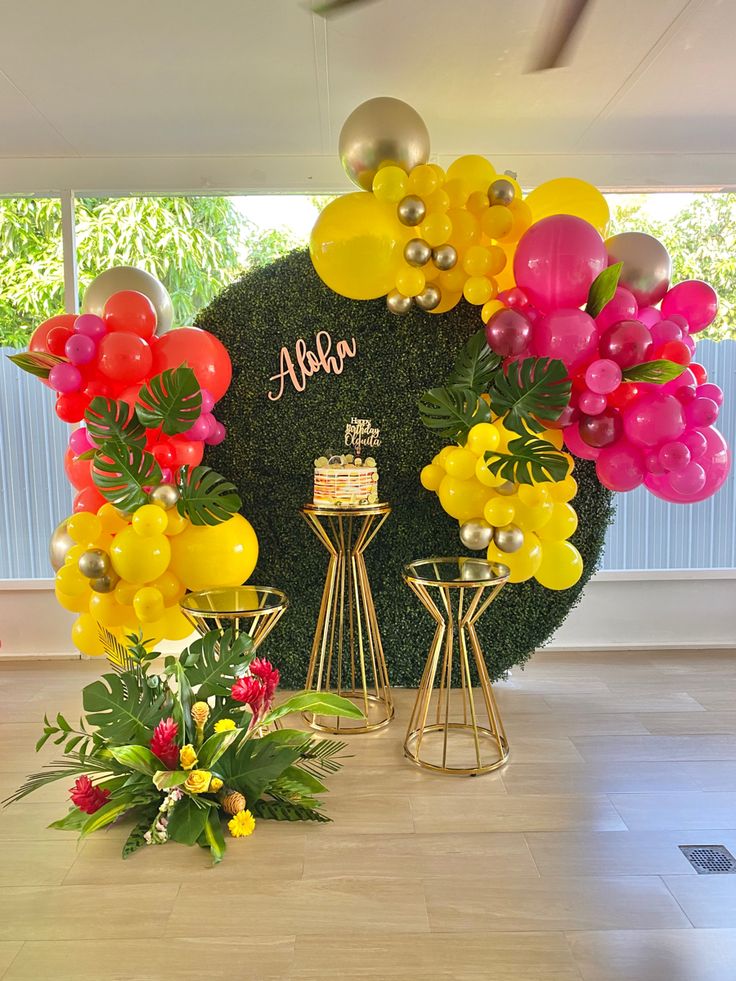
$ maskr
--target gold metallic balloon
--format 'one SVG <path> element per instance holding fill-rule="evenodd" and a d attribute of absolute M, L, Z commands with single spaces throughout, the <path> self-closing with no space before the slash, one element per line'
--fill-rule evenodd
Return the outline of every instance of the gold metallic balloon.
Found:
<path fill-rule="evenodd" d="M 433 248 L 432 256 L 434 264 L 439 270 L 446 271 L 452 269 L 457 263 L 458 257 L 456 249 L 452 245 L 446 244 Z"/>
<path fill-rule="evenodd" d="M 173 508 L 178 502 L 180 495 L 179 490 L 173 484 L 162 484 L 150 491 L 149 498 L 150 503 L 157 505 L 165 510 Z"/>
<path fill-rule="evenodd" d="M 377 97 L 362 103 L 348 116 L 341 130 L 339 140 L 339 154 L 344 170 L 352 182 L 364 190 L 371 190 L 374 176 L 382 165 L 398 165 L 408 173 L 415 167 L 428 161 L 430 152 L 430 142 L 428 130 L 420 115 L 408 104 L 398 99 L 387 97 Z"/>
<path fill-rule="evenodd" d="M 427 242 L 420 238 L 413 238 L 405 245 L 403 254 L 406 262 L 410 265 L 418 267 L 424 266 L 432 257 L 432 248 Z"/>
<path fill-rule="evenodd" d="M 490 544 L 493 533 L 493 528 L 488 522 L 478 519 L 473 519 L 462 524 L 460 528 L 459 535 L 462 544 L 467 548 L 474 551 L 486 550 Z"/>
<path fill-rule="evenodd" d="M 89 583 L 92 590 L 98 593 L 112 593 L 121 578 L 111 569 L 109 573 L 103 576 L 94 579 Z"/>
<path fill-rule="evenodd" d="M 55 572 L 59 570 L 64 564 L 67 553 L 76 543 L 66 531 L 67 519 L 64 519 L 56 528 L 52 534 L 49 543 L 49 558 L 51 565 Z"/>
<path fill-rule="evenodd" d="M 624 232 L 606 239 L 605 246 L 612 263 L 623 262 L 619 283 L 633 294 L 640 307 L 656 304 L 664 296 L 669 287 L 672 271 L 671 259 L 665 246 L 650 234 L 637 232 Z"/>
<path fill-rule="evenodd" d="M 418 225 L 423 221 L 426 214 L 426 207 L 424 201 L 416 195 L 406 195 L 399 203 L 397 207 L 397 216 L 402 224 L 412 227 Z"/>
<path fill-rule="evenodd" d="M 514 494 L 516 490 L 515 484 L 509 481 L 505 481 L 504 483 L 493 488 L 499 494 L 504 496 L 508 496 Z"/>
<path fill-rule="evenodd" d="M 513 553 L 521 549 L 524 542 L 524 535 L 520 528 L 512 524 L 506 526 L 496 528 L 493 535 L 493 539 L 496 546 L 500 551 L 507 553 Z"/>
<path fill-rule="evenodd" d="M 515 189 L 513 184 L 508 180 L 504 178 L 498 178 L 491 183 L 488 189 L 488 195 L 490 206 L 496 205 L 507 206 L 511 204 L 515 196 Z"/>
<path fill-rule="evenodd" d="M 422 309 L 428 312 L 433 310 L 438 307 L 442 299 L 442 295 L 440 290 L 434 283 L 428 283 L 421 292 L 414 297 L 414 302 Z"/>
<path fill-rule="evenodd" d="M 388 310 L 395 315 L 402 315 L 408 313 L 412 306 L 413 302 L 412 298 L 402 294 L 395 289 L 387 294 L 386 302 Z"/>
<path fill-rule="evenodd" d="M 163 284 L 155 277 L 144 270 L 129 266 L 117 266 L 102 272 L 88 286 L 82 302 L 82 312 L 102 316 L 105 304 L 109 297 L 120 291 L 129 290 L 137 291 L 147 296 L 155 308 L 157 316 L 156 335 L 161 335 L 171 328 L 173 320 L 173 308 L 171 298 Z"/>
<path fill-rule="evenodd" d="M 111 563 L 110 558 L 106 552 L 101 549 L 93 548 L 85 551 L 80 557 L 78 563 L 78 567 L 81 574 L 90 579 L 97 579 L 107 574 L 111 567 Z"/>

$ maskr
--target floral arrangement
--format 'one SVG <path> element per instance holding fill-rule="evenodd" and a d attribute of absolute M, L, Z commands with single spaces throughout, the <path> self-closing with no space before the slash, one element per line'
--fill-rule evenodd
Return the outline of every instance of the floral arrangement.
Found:
<path fill-rule="evenodd" d="M 231 631 L 211 631 L 188 646 L 178 657 L 167 656 L 160 670 L 153 664 L 160 654 L 149 651 L 140 637 L 131 636 L 125 646 L 110 632 L 104 632 L 106 651 L 114 670 L 83 688 L 84 715 L 76 729 L 59 713 L 54 722 L 45 717 L 44 731 L 36 746 L 37 752 L 50 738 L 63 747 L 63 758 L 31 776 L 5 803 L 9 804 L 54 781 L 75 778 L 70 791 L 71 809 L 50 827 L 78 831 L 83 838 L 126 817 L 135 821 L 122 846 L 123 859 L 141 847 L 173 841 L 210 849 L 215 864 L 221 861 L 226 850 L 224 823 L 232 838 L 246 837 L 253 833 L 257 819 L 328 821 L 318 796 L 327 790 L 320 778 L 339 769 L 339 756 L 345 744 L 293 729 L 271 728 L 287 713 L 307 711 L 361 719 L 360 709 L 343 697 L 323 692 L 302 692 L 273 707 L 280 672 L 267 660 L 254 657 L 251 637 Z"/>

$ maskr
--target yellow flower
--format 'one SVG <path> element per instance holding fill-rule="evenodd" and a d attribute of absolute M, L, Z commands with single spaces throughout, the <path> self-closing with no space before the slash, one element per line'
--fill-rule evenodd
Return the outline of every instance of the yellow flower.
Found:
<path fill-rule="evenodd" d="M 223 781 L 217 777 L 213 777 L 210 783 L 210 791 L 214 793 L 218 792 L 223 786 Z"/>
<path fill-rule="evenodd" d="M 210 707 L 205 701 L 198 701 L 193 704 L 191 710 L 191 715 L 195 725 L 199 728 L 203 727 L 210 715 Z"/>
<path fill-rule="evenodd" d="M 183 769 L 190 770 L 197 764 L 197 754 L 194 748 L 191 744 L 185 744 L 180 751 L 180 763 Z"/>
<path fill-rule="evenodd" d="M 215 733 L 219 733 L 232 730 L 236 728 L 236 724 L 234 720 L 226 718 L 215 723 L 214 728 Z"/>
<path fill-rule="evenodd" d="M 193 794 L 199 794 L 206 793 L 209 789 L 212 776 L 211 771 L 201 770 L 191 770 L 184 784 L 184 789 Z"/>
<path fill-rule="evenodd" d="M 251 835 L 255 828 L 255 820 L 250 810 L 244 810 L 235 815 L 228 823 L 228 829 L 233 837 L 242 837 Z"/>

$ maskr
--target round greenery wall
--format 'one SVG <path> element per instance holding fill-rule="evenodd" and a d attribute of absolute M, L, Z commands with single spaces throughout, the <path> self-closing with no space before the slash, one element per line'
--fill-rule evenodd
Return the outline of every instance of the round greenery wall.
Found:
<path fill-rule="evenodd" d="M 419 472 L 442 445 L 420 424 L 415 403 L 422 390 L 442 383 L 463 343 L 480 325 L 478 310 L 463 303 L 447 314 L 432 316 L 416 311 L 399 318 L 388 313 L 384 301 L 352 301 L 335 294 L 319 281 L 306 251 L 299 251 L 250 273 L 224 290 L 200 315 L 196 323 L 217 335 L 229 350 L 233 364 L 233 383 L 216 411 L 229 430 L 226 442 L 208 452 L 206 462 L 233 481 L 242 493 L 243 511 L 257 531 L 262 556 L 251 581 L 284 588 L 292 604 L 268 643 L 267 655 L 278 661 L 285 687 L 303 687 L 328 557 L 299 514 L 299 507 L 311 499 L 313 459 L 342 451 L 345 425 L 351 417 L 368 418 L 380 428 L 381 446 L 374 454 L 378 462 L 380 498 L 391 503 L 393 512 L 366 554 L 392 684 L 417 686 L 432 633 L 431 619 L 400 578 L 403 564 L 417 557 L 462 554 L 457 524 L 443 512 L 435 495 L 420 487 Z M 507 586 L 480 623 L 480 634 L 492 676 L 498 678 L 525 660 L 552 635 L 576 603 L 599 560 L 611 511 L 611 496 L 596 480 L 593 465 L 579 460 L 574 473 L 581 487 L 574 502 L 581 524 L 573 540 L 583 556 L 586 571 L 578 585 L 564 592 L 549 592 L 534 582 Z M 339 340 L 356 338 L 357 355 L 346 360 L 342 374 L 315 372 L 300 393 L 287 381 L 282 398 L 269 401 L 268 392 L 278 392 L 279 351 L 285 345 L 293 358 L 299 337 L 314 351 L 317 331 L 329 330 L 334 348 Z"/>

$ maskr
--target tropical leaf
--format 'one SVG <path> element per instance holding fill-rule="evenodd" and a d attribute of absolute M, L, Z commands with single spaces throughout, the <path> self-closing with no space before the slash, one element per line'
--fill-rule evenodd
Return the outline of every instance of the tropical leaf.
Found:
<path fill-rule="evenodd" d="M 170 812 L 167 828 L 169 838 L 183 844 L 194 845 L 202 834 L 207 823 L 210 806 L 214 806 L 212 802 L 190 796 L 185 796 L 178 801 Z"/>
<path fill-rule="evenodd" d="M 470 429 L 476 424 L 490 421 L 490 408 L 486 401 L 482 399 L 472 390 L 464 388 L 445 387 L 430 389 L 421 396 L 419 402 L 419 412 L 422 423 L 436 435 L 443 436 L 464 444 Z"/>
<path fill-rule="evenodd" d="M 283 800 L 263 799 L 256 801 L 251 807 L 251 811 L 257 819 L 269 819 L 283 821 L 310 821 L 324 823 L 329 823 L 332 819 L 313 806 L 302 803 L 295 803 Z"/>
<path fill-rule="evenodd" d="M 99 638 L 104 650 L 105 655 L 115 670 L 122 671 L 132 670 L 137 662 L 131 655 L 127 647 L 106 627 L 102 623 L 98 623 L 98 630 Z"/>
<path fill-rule="evenodd" d="M 364 719 L 364 713 L 356 704 L 348 699 L 333 693 L 321 691 L 306 691 L 293 695 L 263 718 L 261 725 L 267 725 L 292 712 L 307 712 L 319 715 L 325 715 L 356 719 Z"/>
<path fill-rule="evenodd" d="M 597 317 L 614 296 L 619 280 L 623 264 L 622 261 L 609 266 L 598 275 L 591 285 L 589 290 L 585 312 L 593 318 Z"/>
<path fill-rule="evenodd" d="M 222 861 L 226 850 L 226 845 L 221 822 L 219 811 L 215 809 L 209 809 L 206 816 L 206 820 L 200 843 L 209 848 L 213 858 L 213 863 L 217 864 Z"/>
<path fill-rule="evenodd" d="M 186 466 L 181 468 L 178 478 L 180 497 L 177 503 L 177 509 L 182 516 L 189 518 L 193 525 L 215 525 L 226 521 L 241 508 L 242 502 L 235 485 L 207 466 L 198 466 L 192 469 Z"/>
<path fill-rule="evenodd" d="M 136 744 L 119 746 L 110 746 L 109 751 L 118 762 L 136 771 L 153 776 L 160 766 L 160 761 L 147 747 Z"/>
<path fill-rule="evenodd" d="M 211 631 L 194 641 L 179 655 L 179 662 L 185 669 L 190 685 L 198 688 L 197 698 L 202 701 L 213 695 L 222 696 L 229 696 L 235 678 L 244 673 L 253 656 L 253 642 L 249 635 L 243 633 L 237 634 L 230 628 L 221 635 L 216 631 Z"/>
<path fill-rule="evenodd" d="M 152 781 L 155 787 L 161 791 L 168 790 L 178 787 L 184 784 L 189 774 L 187 771 L 179 770 L 175 771 L 167 770 L 158 770 L 153 774 Z"/>
<path fill-rule="evenodd" d="M 125 812 L 136 804 L 135 799 L 124 796 L 118 799 L 113 799 L 109 801 L 91 815 L 86 820 L 81 830 L 81 836 L 86 837 L 91 834 L 110 824 Z"/>
<path fill-rule="evenodd" d="M 59 830 L 66 830 L 81 831 L 88 818 L 87 813 L 74 806 L 68 812 L 64 817 L 49 824 L 47 828 Z"/>
<path fill-rule="evenodd" d="M 124 672 L 120 674 L 106 674 L 83 689 L 83 704 L 89 724 L 98 727 L 106 741 L 116 744 L 139 743 L 147 746 L 152 736 L 153 726 L 160 720 L 164 698 L 161 688 L 151 689 L 138 672 Z"/>
<path fill-rule="evenodd" d="M 192 369 L 185 364 L 173 369 L 169 369 L 149 379 L 140 390 L 136 406 L 137 417 L 144 426 L 149 429 L 161 428 L 165 435 L 174 435 L 183 433 L 192 427 L 201 414 L 202 397 L 201 388 Z"/>
<path fill-rule="evenodd" d="M 156 816 L 158 807 L 154 805 L 141 813 L 139 820 L 129 834 L 122 847 L 122 858 L 127 859 L 137 850 L 146 845 L 145 836 Z"/>
<path fill-rule="evenodd" d="M 194 694 L 185 667 L 177 660 L 167 658 L 165 666 L 166 673 L 175 679 L 175 689 L 177 694 L 171 712 L 173 718 L 176 723 L 183 742 L 188 743 L 192 741 L 194 728 L 193 721 L 191 717 L 191 708 L 194 701 Z"/>
<path fill-rule="evenodd" d="M 502 359 L 490 349 L 486 341 L 485 329 L 481 329 L 472 336 L 461 350 L 446 384 L 450 386 L 472 391 L 479 395 L 488 390 L 493 379 L 501 364 Z"/>
<path fill-rule="evenodd" d="M 311 736 L 299 730 L 287 729 L 279 729 L 265 735 L 261 741 L 282 745 L 290 745 L 299 751 L 298 766 L 316 776 L 323 774 L 331 774 L 337 772 L 342 766 L 340 758 L 348 745 L 344 742 L 326 738 Z"/>
<path fill-rule="evenodd" d="M 228 748 L 242 733 L 241 729 L 236 728 L 225 732 L 214 733 L 205 741 L 197 752 L 199 768 L 208 769 L 212 767 L 220 758 Z"/>
<path fill-rule="evenodd" d="M 59 363 L 66 362 L 64 358 L 43 352 L 33 352 L 27 351 L 12 355 L 7 355 L 8 359 L 24 371 L 36 377 L 44 379 L 48 379 L 52 367 Z"/>
<path fill-rule="evenodd" d="M 145 430 L 128 403 L 98 396 L 91 401 L 85 413 L 87 430 L 95 443 L 103 446 L 106 452 L 112 442 L 127 446 L 138 446 L 141 450 L 145 446 L 146 438 Z"/>
<path fill-rule="evenodd" d="M 664 359 L 659 359 L 632 366 L 623 370 L 623 381 L 628 382 L 644 382 L 656 384 L 663 384 L 680 376 L 684 371 L 686 366 Z"/>
<path fill-rule="evenodd" d="M 539 420 L 554 421 L 569 403 L 571 387 L 567 369 L 561 360 L 546 358 L 527 358 L 511 365 L 507 373 L 499 372 L 496 376 L 490 395 L 494 412 L 504 416 L 503 423 L 506 428 L 525 437 L 529 432 L 540 432 L 545 428 Z"/>
<path fill-rule="evenodd" d="M 104 498 L 123 512 L 131 512 L 149 501 L 145 487 L 158 485 L 162 479 L 161 469 L 152 455 L 145 452 L 138 446 L 126 446 L 112 441 L 96 454 L 92 469 L 92 475 L 95 484 Z"/>
<path fill-rule="evenodd" d="M 324 793 L 328 793 L 328 788 L 315 776 L 295 764 L 287 768 L 283 773 L 282 778 L 299 787 L 303 795 L 311 795 Z"/>
<path fill-rule="evenodd" d="M 562 480 L 566 476 L 569 466 L 568 461 L 562 453 L 554 449 L 550 442 L 528 435 L 511 440 L 508 445 L 508 453 L 494 450 L 485 453 L 485 459 L 488 469 L 496 476 L 512 482 L 529 485 L 533 482 L 556 481 Z"/>
<path fill-rule="evenodd" d="M 265 737 L 261 739 L 253 738 L 233 745 L 223 754 L 218 763 L 218 771 L 225 784 L 242 793 L 251 805 L 259 798 L 270 784 L 278 778 L 300 755 L 300 747 L 292 745 L 282 745 Z"/>

